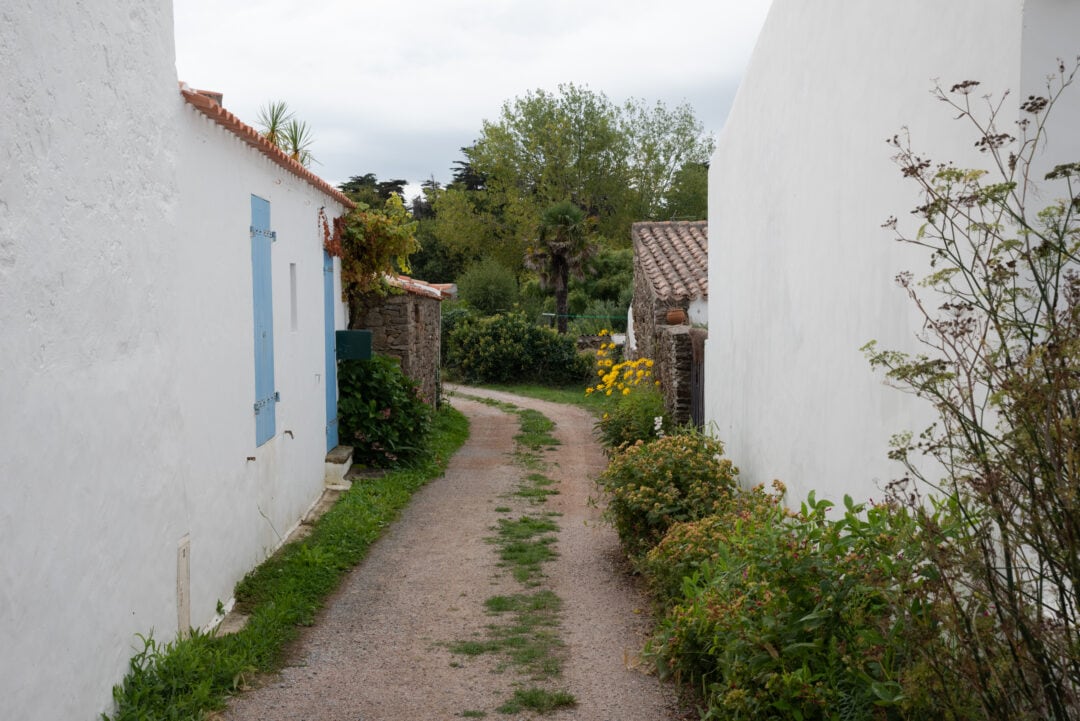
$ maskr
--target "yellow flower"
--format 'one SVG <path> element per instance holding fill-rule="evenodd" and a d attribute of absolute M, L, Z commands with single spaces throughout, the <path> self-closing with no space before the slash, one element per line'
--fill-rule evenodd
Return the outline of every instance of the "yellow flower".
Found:
<path fill-rule="evenodd" d="M 588 395 L 592 394 L 594 392 L 594 388 L 590 387 L 589 387 L 585 389 L 585 394 Z"/>
<path fill-rule="evenodd" d="M 654 364 L 654 361 L 650 359 L 646 359 L 645 363 L 647 368 L 652 368 Z"/>
<path fill-rule="evenodd" d="M 606 392 L 606 396 L 610 396 L 612 393 L 612 391 L 609 387 Z"/>
<path fill-rule="evenodd" d="M 658 380 L 654 382 L 654 385 L 658 386 L 660 385 L 660 381 Z"/>
<path fill-rule="evenodd" d="M 630 388 L 625 388 L 622 390 L 622 394 L 624 395 L 628 395 L 630 392 Z"/>

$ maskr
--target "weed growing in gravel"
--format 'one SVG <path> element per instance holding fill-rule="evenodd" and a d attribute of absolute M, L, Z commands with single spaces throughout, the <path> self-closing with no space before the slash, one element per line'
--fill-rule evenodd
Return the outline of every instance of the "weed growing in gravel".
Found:
<path fill-rule="evenodd" d="M 561 674 L 565 648 L 558 632 L 561 599 L 549 589 L 540 589 L 530 593 L 492 596 L 485 601 L 486 611 L 501 620 L 488 626 L 486 638 L 463 641 L 449 645 L 450 652 L 466 656 L 498 654 L 507 660 L 497 670 L 513 667 L 537 680 L 554 678 Z M 528 588 L 536 588 L 542 585 L 542 565 L 557 556 L 554 547 L 559 527 L 555 520 L 560 514 L 553 512 L 530 512 L 513 519 L 500 518 L 494 528 L 496 535 L 486 539 L 497 546 L 501 566 L 508 569 L 514 579 Z M 519 416 L 519 432 L 516 436 L 515 464 L 531 471 L 508 498 L 516 497 L 536 506 L 545 502 L 548 496 L 557 493 L 553 480 L 541 473 L 547 466 L 541 454 L 559 443 L 551 433 L 555 424 L 540 413 L 497 401 L 491 402 L 476 398 Z M 575 704 L 574 697 L 566 692 L 532 688 L 516 690 L 513 697 L 497 710 L 503 714 L 527 709 L 543 713 Z M 498 506 L 496 512 L 507 513 L 513 510 L 508 506 Z"/>
<path fill-rule="evenodd" d="M 507 714 L 516 713 L 526 708 L 541 713 L 547 713 L 562 708 L 576 706 L 576 700 L 571 694 L 560 691 L 549 691 L 539 688 L 517 689 L 512 699 L 497 709 L 501 713 Z"/>

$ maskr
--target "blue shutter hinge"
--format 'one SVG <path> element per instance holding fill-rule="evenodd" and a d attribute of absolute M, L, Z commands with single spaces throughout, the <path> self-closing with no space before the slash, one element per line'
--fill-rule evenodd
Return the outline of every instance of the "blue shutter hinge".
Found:
<path fill-rule="evenodd" d="M 271 403 L 280 401 L 280 393 L 275 391 L 272 396 L 258 400 L 253 405 L 255 414 L 259 414 L 263 408 L 267 406 Z"/>
<path fill-rule="evenodd" d="M 248 227 L 251 238 L 257 235 L 270 238 L 272 242 L 276 242 L 276 231 L 272 231 L 268 229 L 259 229 L 252 225 Z"/>

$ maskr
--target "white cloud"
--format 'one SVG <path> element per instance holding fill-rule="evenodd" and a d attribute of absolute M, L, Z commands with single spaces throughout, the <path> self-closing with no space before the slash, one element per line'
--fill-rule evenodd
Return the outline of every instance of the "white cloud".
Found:
<path fill-rule="evenodd" d="M 406 177 L 414 184 L 434 173 L 439 180 L 448 180 L 450 165 L 479 132 L 483 120 L 496 118 L 504 101 L 538 88 L 553 90 L 559 83 L 571 82 L 604 92 L 616 102 L 632 96 L 649 101 L 690 102 L 710 130 L 719 130 L 766 13 L 770 0 L 545 0 L 418 0 L 404 5 L 336 0 L 263 0 L 257 4 L 217 0 L 174 0 L 178 76 L 194 86 L 224 92 L 226 106 L 249 123 L 265 101 L 284 98 L 314 128 L 317 171 L 333 183 L 369 171 L 382 178 Z"/>

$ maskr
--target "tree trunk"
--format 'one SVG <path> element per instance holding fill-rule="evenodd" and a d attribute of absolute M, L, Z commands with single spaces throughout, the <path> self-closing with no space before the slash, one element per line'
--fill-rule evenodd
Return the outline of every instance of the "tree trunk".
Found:
<path fill-rule="evenodd" d="M 553 259 L 556 318 L 557 329 L 560 334 L 566 334 L 568 323 L 568 284 L 569 268 L 564 258 L 557 257 Z"/>

